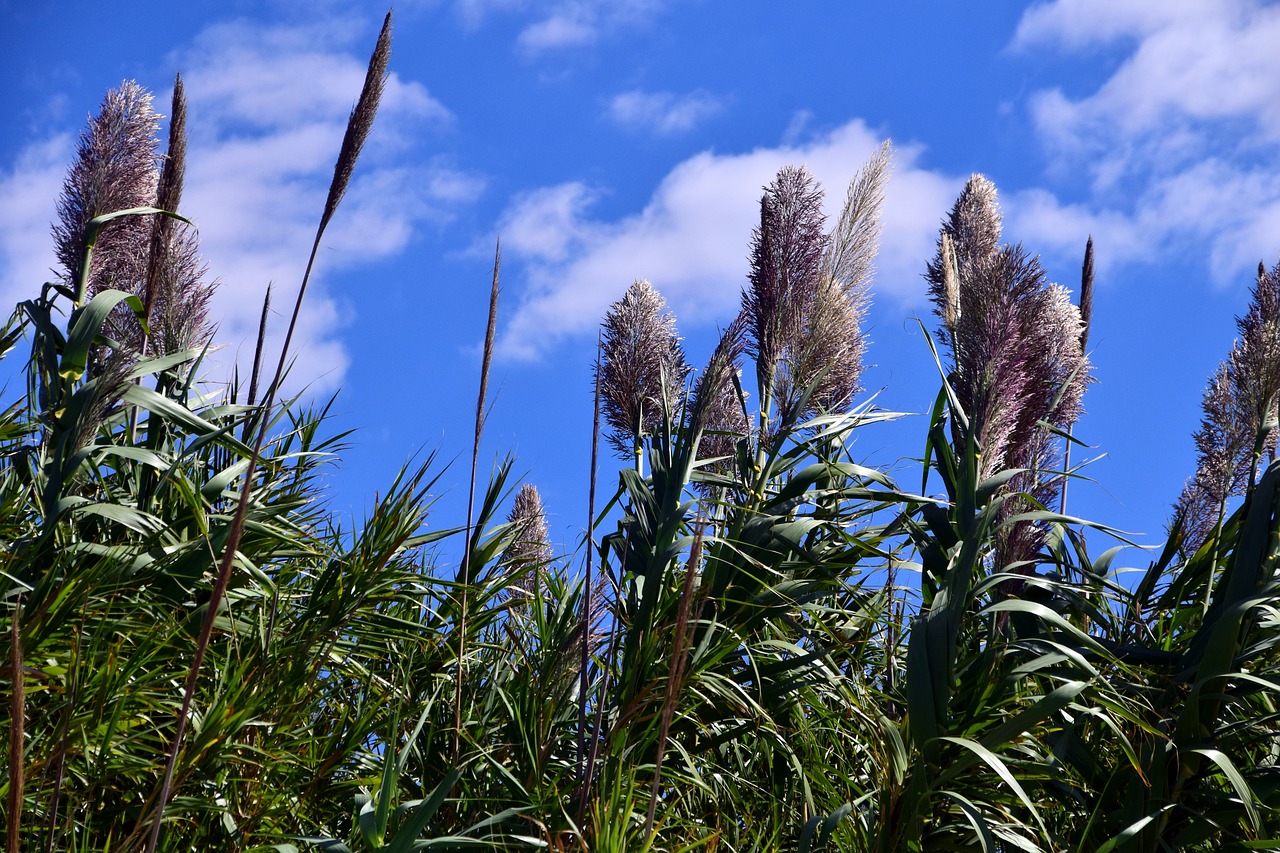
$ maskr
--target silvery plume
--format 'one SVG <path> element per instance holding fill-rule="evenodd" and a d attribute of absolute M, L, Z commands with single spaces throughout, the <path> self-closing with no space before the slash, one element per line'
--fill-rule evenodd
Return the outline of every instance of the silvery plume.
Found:
<path fill-rule="evenodd" d="M 891 168 L 891 147 L 887 141 L 868 161 L 850 183 L 841 215 L 827 241 L 819 281 L 808 316 L 795 374 L 807 382 L 816 382 L 809 411 L 820 410 L 833 411 L 847 406 L 859 390 L 867 339 L 862 327 L 869 301 L 869 289 L 874 276 L 874 265 L 882 231 L 881 216 L 885 188 Z"/>
<path fill-rule="evenodd" d="M 665 300 L 647 280 L 639 279 L 632 284 L 621 299 L 611 305 L 602 323 L 601 360 L 596 379 L 600 391 L 602 410 L 610 429 L 608 439 L 621 458 L 627 459 L 636 454 L 642 438 L 662 423 L 664 411 L 674 413 L 689 371 L 676 329 L 674 316 L 666 310 Z"/>
<path fill-rule="evenodd" d="M 175 84 L 168 150 L 160 170 L 156 134 L 161 117 L 154 111 L 152 95 L 132 80 L 106 94 L 98 114 L 91 119 L 78 144 L 76 158 L 65 179 L 53 233 L 64 280 L 73 285 L 82 274 L 85 251 L 84 230 L 90 220 L 107 213 L 149 205 L 176 212 L 181 198 L 186 145 L 185 100 L 180 76 Z M 204 282 L 206 268 L 200 257 L 194 230 L 169 218 L 156 216 L 129 216 L 110 222 L 97 238 L 87 279 L 89 297 L 107 289 L 117 289 L 139 296 L 154 328 L 147 347 L 141 326 L 129 308 L 120 305 L 109 317 L 104 332 L 134 357 L 146 351 L 169 353 L 206 343 L 212 333 L 205 318 L 213 286 Z"/>

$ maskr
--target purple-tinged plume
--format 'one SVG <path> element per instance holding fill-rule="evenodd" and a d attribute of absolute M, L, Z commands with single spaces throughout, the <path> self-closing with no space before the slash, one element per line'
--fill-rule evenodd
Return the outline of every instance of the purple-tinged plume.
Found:
<path fill-rule="evenodd" d="M 825 218 L 822 212 L 823 193 L 812 175 L 803 167 L 785 167 L 778 172 L 774 182 L 766 188 L 761 201 L 760 223 L 752 237 L 749 287 L 743 292 L 742 307 L 748 321 L 748 350 L 756 360 L 761 374 L 761 390 L 773 388 L 776 368 L 785 369 L 785 364 L 779 364 L 786 352 L 803 334 L 806 310 L 814 300 L 826 250 Z M 786 376 L 775 381 L 786 384 Z"/>
<path fill-rule="evenodd" d="M 112 212 L 155 204 L 158 181 L 156 139 L 159 118 L 154 109 L 151 95 L 134 81 L 126 81 L 105 95 L 98 115 L 91 118 L 79 141 L 76 158 L 65 180 L 57 208 L 58 219 L 53 228 L 57 256 L 67 283 L 73 287 L 82 275 L 86 249 L 85 228 L 93 218 Z M 97 238 L 88 277 L 88 295 L 112 288 L 137 293 L 141 282 L 145 279 L 152 224 L 144 217 L 125 217 L 109 224 Z"/>
<path fill-rule="evenodd" d="M 1001 218 L 994 185 L 979 174 L 972 176 L 943 225 L 937 253 L 926 274 L 937 313 L 945 325 L 938 335 L 951 349 L 953 364 L 950 380 L 980 448 L 978 478 L 985 479 L 1004 469 L 1024 469 L 1005 488 L 1004 518 L 1042 505 L 1050 508 L 1058 497 L 1054 474 L 1062 459 L 1057 441 L 1042 423 L 1068 427 L 1079 418 L 1090 367 L 1082 349 L 1083 323 L 1065 288 L 1048 282 L 1038 259 L 1027 255 L 1020 246 L 1000 246 Z M 996 559 L 1001 566 L 1032 558 L 1042 541 L 1044 532 L 1033 525 L 1003 526 Z"/>

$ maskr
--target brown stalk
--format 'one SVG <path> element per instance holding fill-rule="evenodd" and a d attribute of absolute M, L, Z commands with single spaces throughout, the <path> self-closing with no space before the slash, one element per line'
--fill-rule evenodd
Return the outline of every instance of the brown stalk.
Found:
<path fill-rule="evenodd" d="M 157 847 L 165 808 L 169 800 L 177 763 L 202 663 L 209 646 L 218 610 L 229 584 L 231 571 L 244 530 L 253 482 L 279 385 L 285 369 L 292 339 L 323 234 L 347 187 L 356 162 L 372 124 L 386 79 L 389 55 L 392 14 L 388 12 L 371 59 L 360 98 L 351 114 L 337 162 L 328 200 L 316 233 L 273 380 L 269 387 L 256 437 L 244 476 L 244 483 L 206 610 L 190 668 L 184 685 L 183 698 L 156 806 L 150 816 L 150 829 L 145 849 L 146 853 L 154 853 Z M 145 809 L 139 819 L 138 830 L 149 817 Z"/>
<path fill-rule="evenodd" d="M 20 627 L 21 619 L 22 598 L 18 595 L 11 617 L 11 654 L 10 663 L 12 683 L 10 709 L 8 819 L 6 838 L 6 850 L 10 853 L 19 853 L 21 840 L 21 819 L 24 789 L 24 765 L 25 677 Z"/>
<path fill-rule="evenodd" d="M 461 595 L 454 718 L 454 750 L 455 760 L 461 760 L 461 748 L 463 667 L 471 575 L 470 559 L 476 534 L 472 530 L 474 515 L 474 503 L 479 453 L 484 423 L 488 381 L 496 332 L 500 271 L 500 240 L 495 243 L 495 256 L 489 306 L 488 321 L 482 360 L 482 367 L 478 393 L 471 467 L 465 539 L 461 571 L 462 590 Z"/>
<path fill-rule="evenodd" d="M 669 666 L 667 688 L 661 713 L 653 782 L 645 827 L 645 836 L 648 840 L 652 834 L 660 787 L 661 773 L 667 738 L 677 698 L 682 689 L 685 665 L 689 615 L 692 603 L 694 583 L 702 549 L 704 520 L 700 515 L 696 523 L 696 531 L 687 566 L 682 598 L 679 605 Z"/>

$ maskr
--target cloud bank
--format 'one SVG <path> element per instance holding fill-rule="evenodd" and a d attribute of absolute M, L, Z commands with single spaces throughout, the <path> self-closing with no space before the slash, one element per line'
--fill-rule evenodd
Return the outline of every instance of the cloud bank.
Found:
<path fill-rule="evenodd" d="M 1028 194 L 1022 211 L 1033 233 L 1052 241 L 1056 223 L 1074 222 L 1076 233 L 1086 227 L 1107 242 L 1107 252 L 1117 261 L 1150 261 L 1187 254 L 1191 247 L 1209 246 L 1205 259 L 1215 283 L 1235 282 L 1262 257 L 1280 250 L 1280 185 L 1271 165 L 1280 151 L 1280 54 L 1273 48 L 1280 38 L 1280 6 L 1247 0 L 1144 2 L 1140 0 L 1057 0 L 1036 5 L 1024 13 L 1011 46 L 1016 53 L 1048 48 L 1096 64 L 1100 55 L 1116 68 L 1095 90 L 1071 94 L 1056 86 L 1036 92 L 1028 102 L 1029 116 L 1050 160 L 1051 175 L 1084 175 L 1089 206 L 1059 206 L 1044 193 Z"/>

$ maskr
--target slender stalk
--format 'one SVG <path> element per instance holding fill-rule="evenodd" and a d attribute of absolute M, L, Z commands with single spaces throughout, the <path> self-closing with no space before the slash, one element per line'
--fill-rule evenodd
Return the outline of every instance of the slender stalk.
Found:
<path fill-rule="evenodd" d="M 11 617 L 11 654 L 10 658 L 11 680 L 8 800 L 8 824 L 6 836 L 6 850 L 10 853 L 20 852 L 25 760 L 24 755 L 25 685 L 24 659 L 21 642 L 21 618 L 22 598 L 20 594 L 15 601 Z"/>
<path fill-rule="evenodd" d="M 158 798 L 150 817 L 150 830 L 145 848 L 146 853 L 154 853 L 157 847 L 165 808 L 170 798 L 173 779 L 202 663 L 209 646 L 217 613 L 228 586 L 238 547 L 243 535 L 253 483 L 279 386 L 285 370 L 291 344 L 323 234 L 346 189 L 358 157 L 376 114 L 385 80 L 390 48 L 391 13 L 388 11 L 368 68 L 362 93 L 349 119 L 326 206 L 319 223 L 273 379 L 264 402 L 260 422 L 244 476 L 244 482 L 203 620 L 189 671 L 184 686 L 183 697 Z M 138 826 L 148 819 L 148 811 L 144 808 Z"/>
<path fill-rule="evenodd" d="M 256 403 L 262 358 L 270 309 L 272 286 L 269 282 L 265 293 L 256 342 L 254 359 L 252 367 L 247 403 L 251 407 Z"/>
<path fill-rule="evenodd" d="M 579 826 L 583 825 L 590 785 L 598 752 L 609 670 L 607 666 L 603 668 L 601 687 L 597 699 L 596 715 L 592 730 L 592 741 L 584 770 L 581 761 L 585 731 L 586 691 L 586 666 L 588 654 L 584 632 L 583 661 L 580 676 L 579 714 L 579 735 L 578 744 L 580 788 L 577 822 Z M 589 475 L 585 605 L 584 630 L 590 625 L 586 621 L 589 617 L 591 606 L 591 592 L 593 584 L 594 530 L 601 406 L 600 393 L 600 369 L 602 341 L 598 334 L 596 357 L 593 410 L 593 420 Z M 608 655 L 611 660 L 616 634 L 616 615 Z"/>
<path fill-rule="evenodd" d="M 888 596 L 887 612 L 885 661 L 886 665 L 885 677 L 886 691 L 890 696 L 894 695 L 896 679 L 896 661 L 897 625 L 895 617 L 897 564 L 891 553 L 888 558 L 886 584 L 886 589 Z"/>
<path fill-rule="evenodd" d="M 597 380 L 594 384 L 593 426 L 589 483 L 587 540 L 583 611 L 578 632 L 582 638 L 579 680 L 577 756 L 579 778 L 584 789 L 587 783 L 585 772 L 586 701 L 588 681 L 588 668 L 590 655 L 588 639 L 592 612 L 594 539 L 593 534 L 600 403 L 600 385 L 599 378 L 601 344 L 598 336 L 596 367 Z"/>
<path fill-rule="evenodd" d="M 462 562 L 461 581 L 462 585 L 459 629 L 454 717 L 454 749 L 455 759 L 460 759 L 461 753 L 463 662 L 465 647 L 471 576 L 471 555 L 475 542 L 476 534 L 472 529 L 474 521 L 474 505 L 480 444 L 484 425 L 488 382 L 496 333 L 496 328 L 500 273 L 500 240 L 495 244 L 495 255 L 487 325 L 477 403 L 469 488 L 465 541 Z"/>
<path fill-rule="evenodd" d="M 255 405 L 257 398 L 263 352 L 270 309 L 272 286 L 269 282 L 265 292 L 250 379 L 250 384 L 247 401 L 247 405 L 251 408 Z M 252 419 L 246 419 L 243 436 L 246 441 L 252 426 Z"/>

